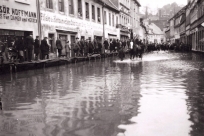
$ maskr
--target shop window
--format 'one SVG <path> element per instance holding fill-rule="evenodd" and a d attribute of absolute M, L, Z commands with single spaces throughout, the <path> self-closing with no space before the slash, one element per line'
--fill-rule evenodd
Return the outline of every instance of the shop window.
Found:
<path fill-rule="evenodd" d="M 109 24 L 111 27 L 111 13 L 109 13 Z"/>
<path fill-rule="evenodd" d="M 64 0 L 60 0 L 58 1 L 59 11 L 64 12 Z"/>
<path fill-rule="evenodd" d="M 74 7 L 73 0 L 69 0 L 69 14 L 74 14 Z"/>
<path fill-rule="evenodd" d="M 98 22 L 101 22 L 101 17 L 100 12 L 100 8 L 97 8 L 97 12 Z"/>
<path fill-rule="evenodd" d="M 92 5 L 92 19 L 95 20 L 95 7 L 96 6 Z"/>
<path fill-rule="evenodd" d="M 107 24 L 107 18 L 106 11 L 104 11 L 104 23 Z"/>
<path fill-rule="evenodd" d="M 78 0 L 78 16 L 81 17 L 82 17 L 82 1 L 80 0 Z"/>
<path fill-rule="evenodd" d="M 89 19 L 89 3 L 86 2 L 85 4 L 86 8 L 86 18 Z"/>
<path fill-rule="evenodd" d="M 53 9 L 53 1 L 51 0 L 46 0 L 46 7 L 50 9 Z"/>

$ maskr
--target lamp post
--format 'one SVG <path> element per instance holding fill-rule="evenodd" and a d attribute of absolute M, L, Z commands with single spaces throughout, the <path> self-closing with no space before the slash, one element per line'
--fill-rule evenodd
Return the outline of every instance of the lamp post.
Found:
<path fill-rule="evenodd" d="M 104 13 L 104 9 L 105 3 L 101 0 L 102 4 L 102 12 L 103 26 L 103 32 L 102 45 L 102 54 L 106 53 L 105 52 L 104 44 L 103 44 L 105 40 L 105 22 Z"/>

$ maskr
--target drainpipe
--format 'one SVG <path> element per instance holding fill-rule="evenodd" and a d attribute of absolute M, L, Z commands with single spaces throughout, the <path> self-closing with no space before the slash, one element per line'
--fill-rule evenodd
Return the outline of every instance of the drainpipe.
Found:
<path fill-rule="evenodd" d="M 102 47 L 102 54 L 106 53 L 105 52 L 105 48 L 103 42 L 104 44 L 105 38 L 105 22 L 104 13 L 104 9 L 105 3 L 103 1 L 102 6 L 102 11 L 103 25 L 103 34 Z"/>
<path fill-rule="evenodd" d="M 37 13 L 38 27 L 38 31 L 39 41 L 40 46 L 41 44 L 42 33 L 41 28 L 41 20 L 40 7 L 40 0 L 36 0 L 37 4 L 36 2 L 37 9 Z M 42 54 L 40 50 L 40 53 L 38 57 L 38 58 L 42 59 Z"/>
<path fill-rule="evenodd" d="M 40 43 L 41 45 L 41 40 L 42 36 L 41 31 L 42 33 L 41 28 L 41 20 L 40 7 L 40 2 L 41 1 L 37 0 L 37 6 L 36 4 L 37 8 L 37 13 L 38 27 L 38 34 Z"/>

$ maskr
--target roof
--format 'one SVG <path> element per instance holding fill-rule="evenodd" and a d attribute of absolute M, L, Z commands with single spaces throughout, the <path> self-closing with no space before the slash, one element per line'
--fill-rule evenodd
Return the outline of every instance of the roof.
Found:
<path fill-rule="evenodd" d="M 148 24 L 149 29 L 152 29 L 153 34 L 160 34 L 158 35 L 163 34 L 165 33 L 158 27 L 158 26 L 153 23 L 152 22 L 149 26 Z"/>
<path fill-rule="evenodd" d="M 119 11 L 118 7 L 116 5 L 115 6 L 111 0 L 101 0 L 105 5 L 106 6 L 107 6 L 117 11 Z"/>
<path fill-rule="evenodd" d="M 137 4 L 140 8 L 141 6 L 141 5 L 138 0 L 134 0 Z"/>

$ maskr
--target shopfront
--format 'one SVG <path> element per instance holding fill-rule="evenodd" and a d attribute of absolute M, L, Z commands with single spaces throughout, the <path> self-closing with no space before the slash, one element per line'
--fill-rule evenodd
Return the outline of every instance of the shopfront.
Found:
<path fill-rule="evenodd" d="M 121 41 L 129 39 L 129 34 L 130 36 L 129 31 L 121 31 L 120 34 L 120 40 L 123 40 Z"/>
<path fill-rule="evenodd" d="M 59 14 L 47 11 L 45 11 L 41 10 L 41 19 L 42 29 L 42 38 L 44 37 L 48 37 L 49 39 L 49 43 L 51 46 L 53 52 L 56 52 L 56 47 L 55 42 L 57 39 L 57 37 L 61 37 L 62 43 L 64 47 L 66 41 L 69 41 L 71 44 L 75 42 L 76 37 L 77 37 L 81 40 L 82 39 L 88 39 L 92 40 L 95 38 L 100 42 L 102 42 L 103 32 L 103 28 L 101 24 L 99 24 L 85 20 L 80 19 Z M 63 49 L 62 54 L 65 53 Z"/>
<path fill-rule="evenodd" d="M 24 38 L 28 36 L 31 32 L 32 33 L 34 38 L 38 35 L 38 21 L 37 16 L 36 1 L 34 1 L 30 0 L 28 4 L 26 1 L 26 4 L 22 3 L 18 3 L 17 1 L 1 1 L 0 4 L 0 36 L 4 42 L 6 42 L 12 39 L 14 39 L 14 37 Z"/>

